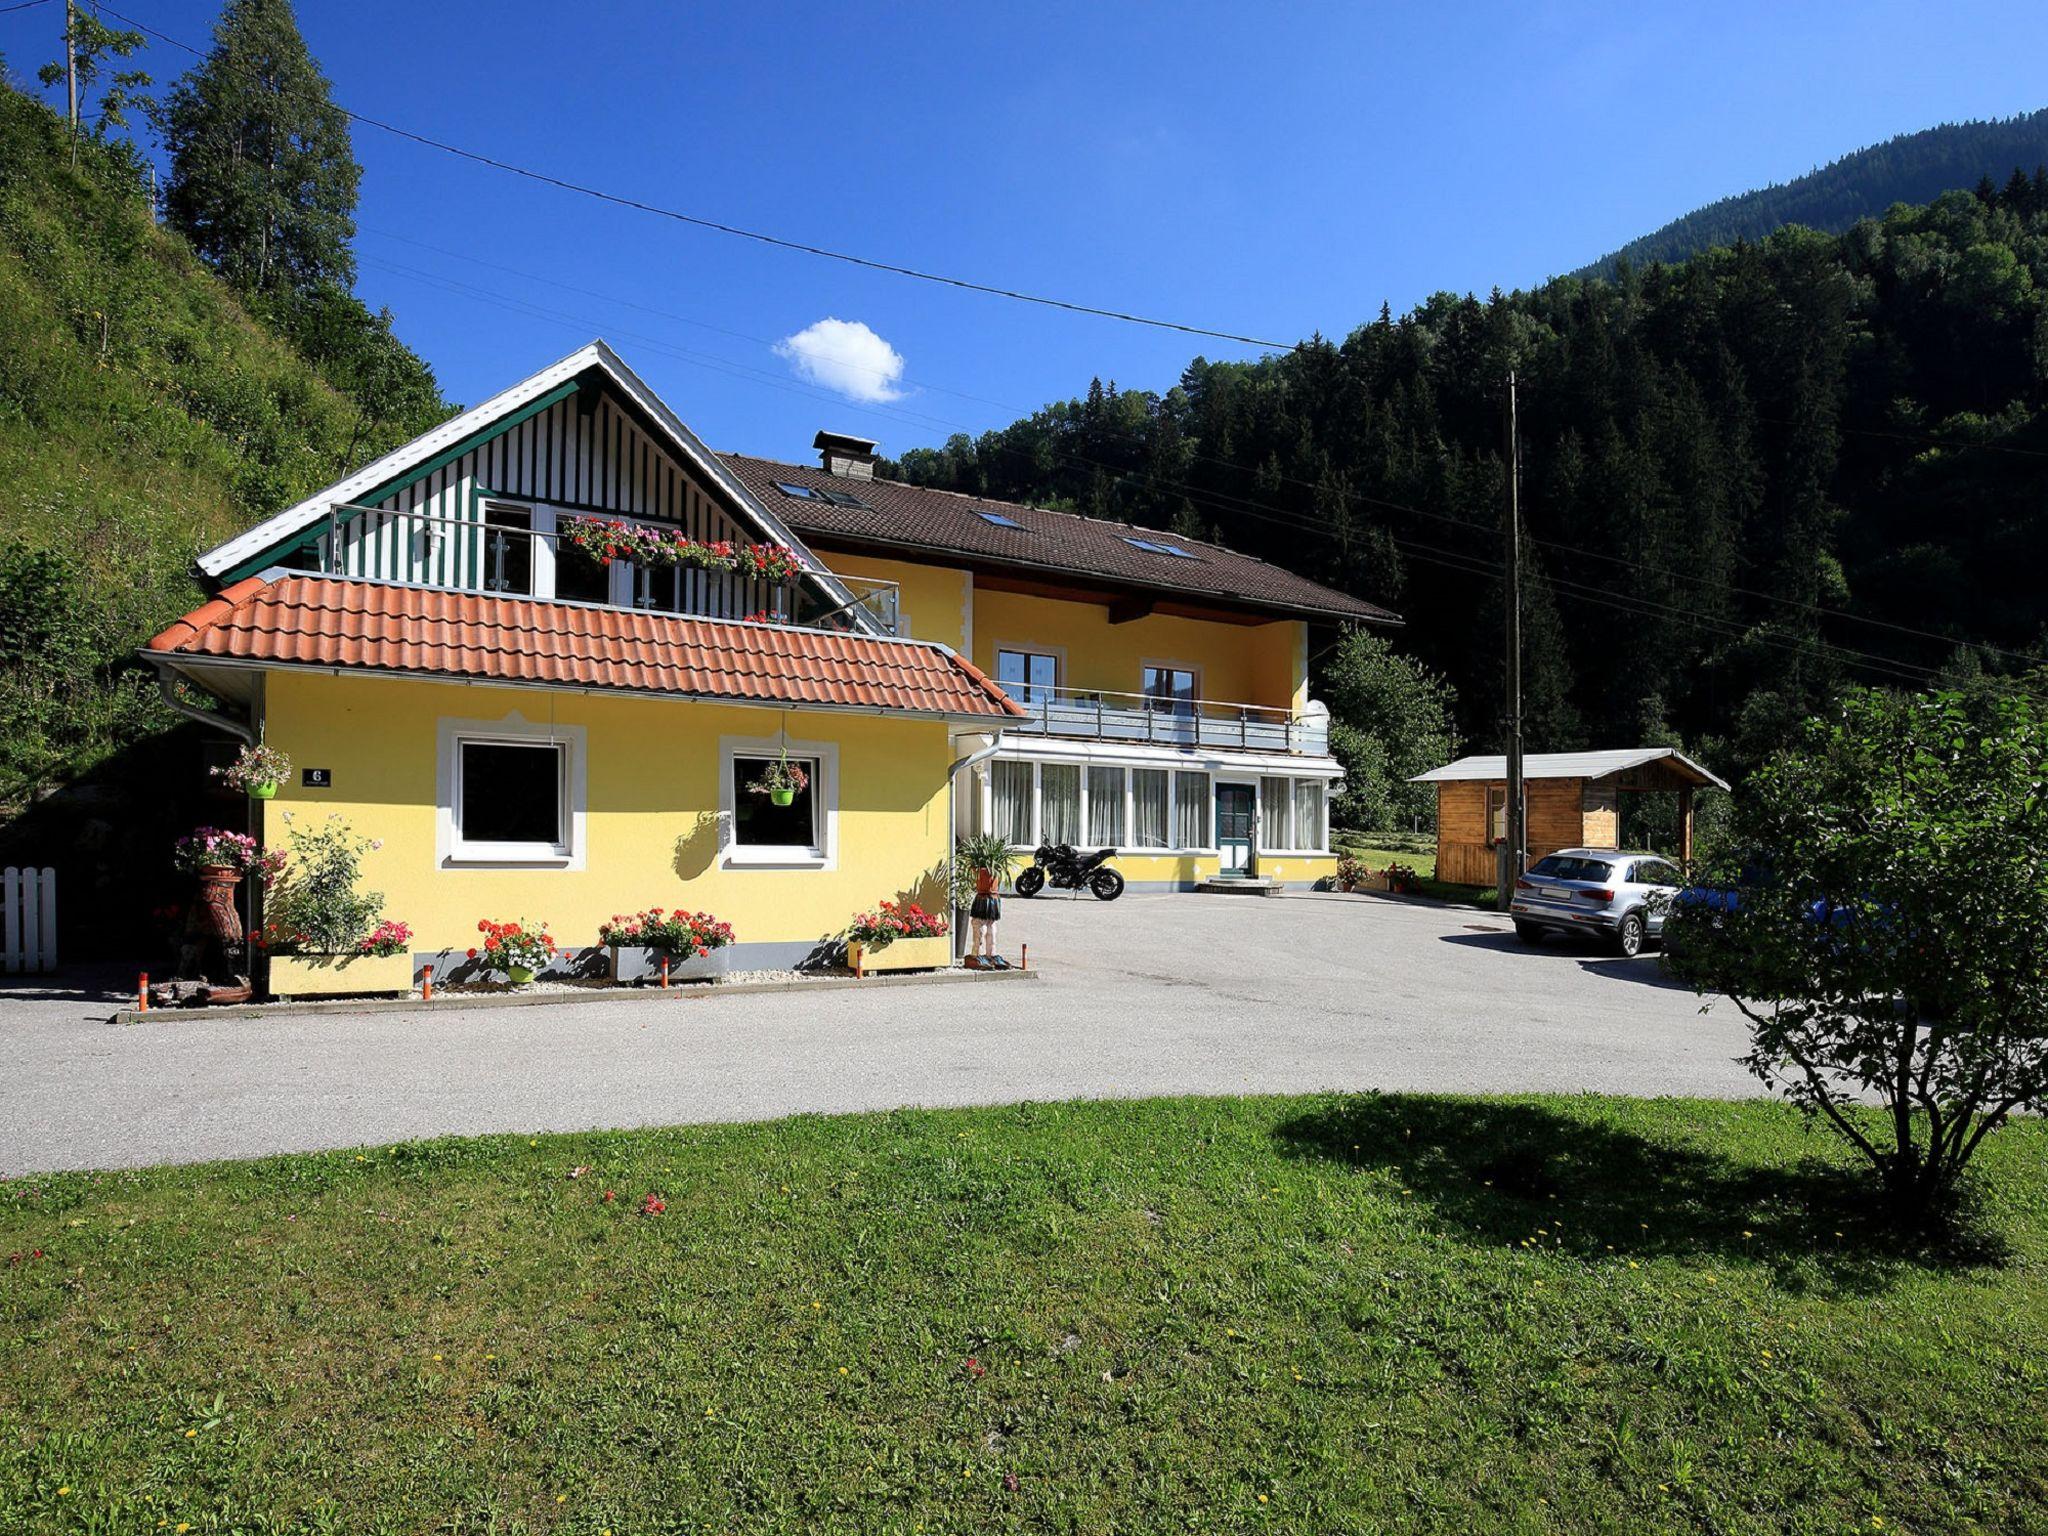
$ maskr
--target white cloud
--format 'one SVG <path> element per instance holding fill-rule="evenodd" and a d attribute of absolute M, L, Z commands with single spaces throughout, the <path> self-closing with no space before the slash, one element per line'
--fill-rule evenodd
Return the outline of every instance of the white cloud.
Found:
<path fill-rule="evenodd" d="M 775 354 L 789 361 L 793 371 L 800 379 L 823 386 L 861 403 L 880 403 L 900 399 L 905 392 L 897 386 L 905 370 L 905 359 L 883 338 L 864 323 L 825 317 L 774 345 Z"/>

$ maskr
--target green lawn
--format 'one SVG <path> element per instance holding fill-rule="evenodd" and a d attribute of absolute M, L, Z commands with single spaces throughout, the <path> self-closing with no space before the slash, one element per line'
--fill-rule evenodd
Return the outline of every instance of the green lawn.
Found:
<path fill-rule="evenodd" d="M 1338 853 L 1354 855 L 1370 868 L 1378 870 L 1395 863 L 1405 863 L 1420 876 L 1421 893 L 1442 901 L 1493 909 L 1497 906 L 1497 892 L 1493 887 L 1450 883 L 1436 880 L 1435 839 L 1430 835 L 1362 833 L 1340 830 L 1333 831 L 1333 847 Z"/>
<path fill-rule="evenodd" d="M 2048 1530 L 2048 1134 L 2031 1122 L 1992 1138 L 1978 1185 L 1980 1249 L 1972 1258 L 1901 1257 L 1888 1231 L 1859 1221 L 1794 1113 L 1766 1104 L 1387 1096 L 1044 1106 L 789 1121 L 746 1127 L 444 1142 L 181 1170 L 20 1180 L 1 1187 L 0 1328 L 0 1524 L 9 1532 L 526 1532 L 1439 1531 L 2012 1532 Z"/>

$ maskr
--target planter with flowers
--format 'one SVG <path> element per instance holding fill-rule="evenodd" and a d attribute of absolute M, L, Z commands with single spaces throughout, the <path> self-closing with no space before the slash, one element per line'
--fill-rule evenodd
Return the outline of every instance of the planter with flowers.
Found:
<path fill-rule="evenodd" d="M 952 961 L 952 942 L 944 917 L 924 912 L 916 903 L 881 902 L 876 909 L 858 915 L 846 930 L 847 962 L 858 976 L 869 972 L 947 968 Z"/>
<path fill-rule="evenodd" d="M 800 764 L 790 761 L 785 752 L 779 759 L 769 762 L 757 777 L 746 786 L 748 793 L 766 796 L 775 806 L 784 807 L 791 805 L 796 795 L 808 785 L 808 773 Z"/>
<path fill-rule="evenodd" d="M 380 847 L 379 841 L 359 836 L 338 813 L 312 828 L 297 826 L 290 811 L 283 814 L 291 836 L 282 871 L 266 904 L 266 923 L 253 940 L 269 958 L 269 991 L 278 997 L 406 992 L 413 982 L 412 933 L 407 924 L 384 917 L 382 893 L 359 889 L 362 856 Z"/>
<path fill-rule="evenodd" d="M 668 981 L 719 981 L 728 973 L 728 949 L 735 939 L 732 927 L 709 914 L 656 908 L 629 915 L 616 914 L 599 928 L 599 942 L 609 950 L 611 981 L 618 983 L 658 979 L 666 959 Z"/>
<path fill-rule="evenodd" d="M 186 926 L 187 941 L 202 952 L 214 945 L 239 974 L 245 961 L 244 926 L 236 910 L 235 891 L 245 875 L 255 873 L 266 887 L 275 879 L 282 865 L 282 854 L 262 852 L 254 837 L 213 827 L 201 827 L 179 840 L 173 849 L 176 867 L 195 876 L 200 887 L 198 900 L 188 912 Z M 202 974 L 213 974 L 203 964 Z"/>
<path fill-rule="evenodd" d="M 695 541 L 678 530 L 615 519 L 577 517 L 561 524 L 558 547 L 604 567 L 616 559 L 653 569 L 681 567 L 728 573 L 781 585 L 795 581 L 805 568 L 793 551 L 778 543 L 737 545 L 730 541 Z"/>
<path fill-rule="evenodd" d="M 291 769 L 290 756 L 279 750 L 260 743 L 244 747 L 232 763 L 211 770 L 212 775 L 232 788 L 243 791 L 253 799 L 269 799 L 275 796 L 278 788 L 287 778 Z"/>
<path fill-rule="evenodd" d="M 556 945 L 544 924 L 530 925 L 523 920 L 500 924 L 487 919 L 479 922 L 478 931 L 485 936 L 482 945 L 467 952 L 467 957 L 483 974 L 504 974 L 512 987 L 523 987 L 533 983 L 536 973 L 556 954 Z"/>

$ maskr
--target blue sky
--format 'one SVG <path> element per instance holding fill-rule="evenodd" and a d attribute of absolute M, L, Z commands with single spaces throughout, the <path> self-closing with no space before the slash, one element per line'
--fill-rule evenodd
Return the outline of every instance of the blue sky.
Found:
<path fill-rule="evenodd" d="M 2048 105 L 2048 7 L 2030 3 L 1838 6 L 1486 5 L 660 6 L 300 0 L 301 25 L 345 105 L 497 156 L 743 226 L 977 279 L 1269 338 L 1343 334 L 1389 301 L 1399 312 L 1432 291 L 1524 286 L 1576 266 L 1712 198 L 1797 175 L 1853 148 L 1945 120 L 2007 115 Z M 605 207 L 361 129 L 360 290 L 436 368 L 450 398 L 472 402 L 601 333 L 715 446 L 803 460 L 820 425 L 879 437 L 888 452 L 991 426 L 1101 376 L 1129 387 L 1167 388 L 1191 355 L 1251 356 L 1249 349 L 946 291 Z M 53 54 L 54 6 L 0 20 L 0 48 L 19 75 Z M 127 0 L 120 8 L 173 35 L 204 43 L 218 8 L 207 0 Z M 186 62 L 157 45 L 148 64 L 164 77 Z"/>

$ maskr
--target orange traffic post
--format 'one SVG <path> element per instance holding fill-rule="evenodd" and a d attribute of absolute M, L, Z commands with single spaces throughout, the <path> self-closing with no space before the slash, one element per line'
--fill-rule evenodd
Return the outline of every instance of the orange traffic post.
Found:
<path fill-rule="evenodd" d="M 660 980 L 661 989 L 667 990 L 669 986 L 669 957 L 664 953 L 661 963 Z"/>
<path fill-rule="evenodd" d="M 1028 970 L 1028 943 L 1020 945 L 1020 969 Z"/>
<path fill-rule="evenodd" d="M 148 992 L 149 986 L 148 973 L 142 972 L 138 976 L 137 997 L 137 1012 L 149 1012 Z"/>
<path fill-rule="evenodd" d="M 423 967 L 421 991 L 422 1000 L 431 1001 L 433 996 L 433 965 L 429 963 Z"/>

